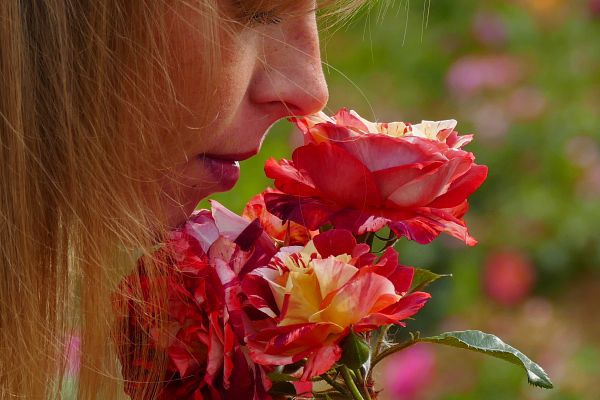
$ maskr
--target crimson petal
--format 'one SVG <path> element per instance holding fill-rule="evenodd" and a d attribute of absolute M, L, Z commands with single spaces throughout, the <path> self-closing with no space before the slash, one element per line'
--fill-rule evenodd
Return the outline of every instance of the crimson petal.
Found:
<path fill-rule="evenodd" d="M 323 197 L 330 199 L 335 203 L 352 206 L 358 209 L 381 204 L 381 198 L 376 184 L 368 168 L 352 155 L 340 148 L 327 143 L 321 143 L 317 145 L 311 144 L 297 148 L 293 154 L 294 165 L 301 171 L 306 171 Z M 340 179 L 339 172 L 343 173 L 344 178 Z"/>
<path fill-rule="evenodd" d="M 333 229 L 322 233 L 314 237 L 313 242 L 317 250 L 323 259 L 332 255 L 337 256 L 343 254 L 353 255 L 352 254 L 357 244 L 356 240 L 350 231 L 341 229 Z"/>
<path fill-rule="evenodd" d="M 264 196 L 266 206 L 268 211 L 285 221 L 290 220 L 300 224 L 311 230 L 317 229 L 328 221 L 332 213 L 336 211 L 333 204 L 324 201 L 317 198 L 309 197 L 303 197 L 279 193 L 266 193 Z"/>
<path fill-rule="evenodd" d="M 454 181 L 445 194 L 439 197 L 429 204 L 428 207 L 445 208 L 454 207 L 468 198 L 471 194 L 477 190 L 486 179 L 488 171 L 488 167 L 483 165 L 473 165 L 468 172 Z"/>
<path fill-rule="evenodd" d="M 427 152 L 420 146 L 405 138 L 397 138 L 384 135 L 364 135 L 353 140 L 334 143 L 335 146 L 342 148 L 362 163 L 369 171 L 377 171 L 381 170 L 409 164 L 416 164 L 431 161 L 444 161 L 446 158 Z"/>
<path fill-rule="evenodd" d="M 445 194 L 454 180 L 467 172 L 472 163 L 472 158 L 454 158 L 443 164 L 439 167 L 428 172 L 398 188 L 386 198 L 386 204 L 389 204 L 390 208 L 406 208 L 424 206 L 428 204 L 439 196 Z"/>
<path fill-rule="evenodd" d="M 311 195 L 318 195 L 319 193 L 310 177 L 298 170 L 294 164 L 290 160 L 283 159 L 278 162 L 275 159 L 271 158 L 265 164 L 264 170 L 267 177 L 275 180 L 275 186 L 280 190 L 290 194 L 310 196 Z"/>

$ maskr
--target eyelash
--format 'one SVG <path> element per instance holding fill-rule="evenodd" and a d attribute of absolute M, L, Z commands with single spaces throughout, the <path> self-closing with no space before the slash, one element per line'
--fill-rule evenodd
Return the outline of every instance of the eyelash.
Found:
<path fill-rule="evenodd" d="M 273 25 L 281 23 L 281 18 L 275 14 L 270 12 L 264 11 L 257 11 L 248 17 L 248 22 L 252 25 L 258 24 L 261 25 Z"/>
<path fill-rule="evenodd" d="M 238 11 L 238 15 L 243 22 L 251 26 L 258 25 L 273 25 L 278 24 L 283 20 L 275 13 L 270 11 L 250 10 L 243 5 L 243 0 L 234 0 L 233 5 Z"/>

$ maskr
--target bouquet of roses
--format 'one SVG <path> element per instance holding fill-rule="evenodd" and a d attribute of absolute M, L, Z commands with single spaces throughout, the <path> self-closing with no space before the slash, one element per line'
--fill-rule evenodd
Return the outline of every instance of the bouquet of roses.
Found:
<path fill-rule="evenodd" d="M 434 337 L 421 337 L 416 332 L 398 344 L 388 330 L 392 327 L 405 327 L 405 321 L 415 315 L 431 297 L 423 290 L 440 276 L 426 270 L 400 265 L 394 243 L 403 237 L 426 245 L 444 231 L 472 246 L 477 243 L 468 232 L 463 218 L 468 208 L 467 198 L 486 180 L 487 167 L 475 164 L 473 154 L 462 149 L 472 138 L 455 132 L 456 121 L 405 123 L 373 123 L 344 108 L 332 117 L 321 114 L 293 119 L 304 135 L 304 144 L 294 151 L 291 160 L 269 160 L 264 169 L 276 187 L 253 197 L 240 217 L 213 200 L 211 210 L 196 211 L 183 227 L 173 231 L 165 244 L 157 251 L 166 262 L 162 276 L 147 276 L 142 258 L 135 273 L 123 280 L 116 300 L 127 303 L 129 312 L 125 321 L 131 332 L 144 332 L 151 355 L 162 354 L 167 360 L 167 373 L 158 398 L 163 399 L 267 399 L 271 398 L 376 399 L 379 390 L 372 378 L 373 368 L 385 357 L 419 342 L 438 343 L 481 352 L 507 360 L 523 368 L 531 384 L 548 388 L 553 386 L 546 373 L 526 356 L 494 336 L 477 331 L 448 332 Z M 153 367 L 152 361 L 134 357 L 131 348 L 138 345 L 133 339 L 120 348 L 127 393 L 133 393 Z M 168 291 L 167 326 L 157 327 L 150 316 L 158 305 L 130 297 L 134 282 L 141 284 L 142 290 L 151 290 L 158 280 Z"/>

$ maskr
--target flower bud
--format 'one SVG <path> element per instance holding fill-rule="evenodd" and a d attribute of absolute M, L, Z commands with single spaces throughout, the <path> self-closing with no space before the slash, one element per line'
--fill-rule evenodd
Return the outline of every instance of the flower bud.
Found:
<path fill-rule="evenodd" d="M 370 348 L 363 338 L 352 331 L 351 331 L 349 335 L 344 339 L 342 343 L 343 355 L 340 361 L 351 369 L 354 370 L 358 369 L 367 362 L 370 356 Z"/>

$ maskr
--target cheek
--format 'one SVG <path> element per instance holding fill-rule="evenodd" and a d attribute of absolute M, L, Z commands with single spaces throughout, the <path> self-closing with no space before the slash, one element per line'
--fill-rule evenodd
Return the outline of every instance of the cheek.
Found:
<path fill-rule="evenodd" d="M 236 37 L 222 38 L 221 53 L 218 60 L 211 65 L 206 64 L 212 61 L 207 59 L 206 54 L 213 54 L 206 47 L 203 38 L 188 24 L 182 24 L 169 35 L 170 54 L 168 69 L 176 102 L 167 114 L 176 122 L 174 128 L 182 137 L 188 157 L 219 145 L 219 134 L 236 121 L 243 106 L 248 87 L 251 81 L 254 68 L 255 52 L 252 45 L 240 35 Z"/>

